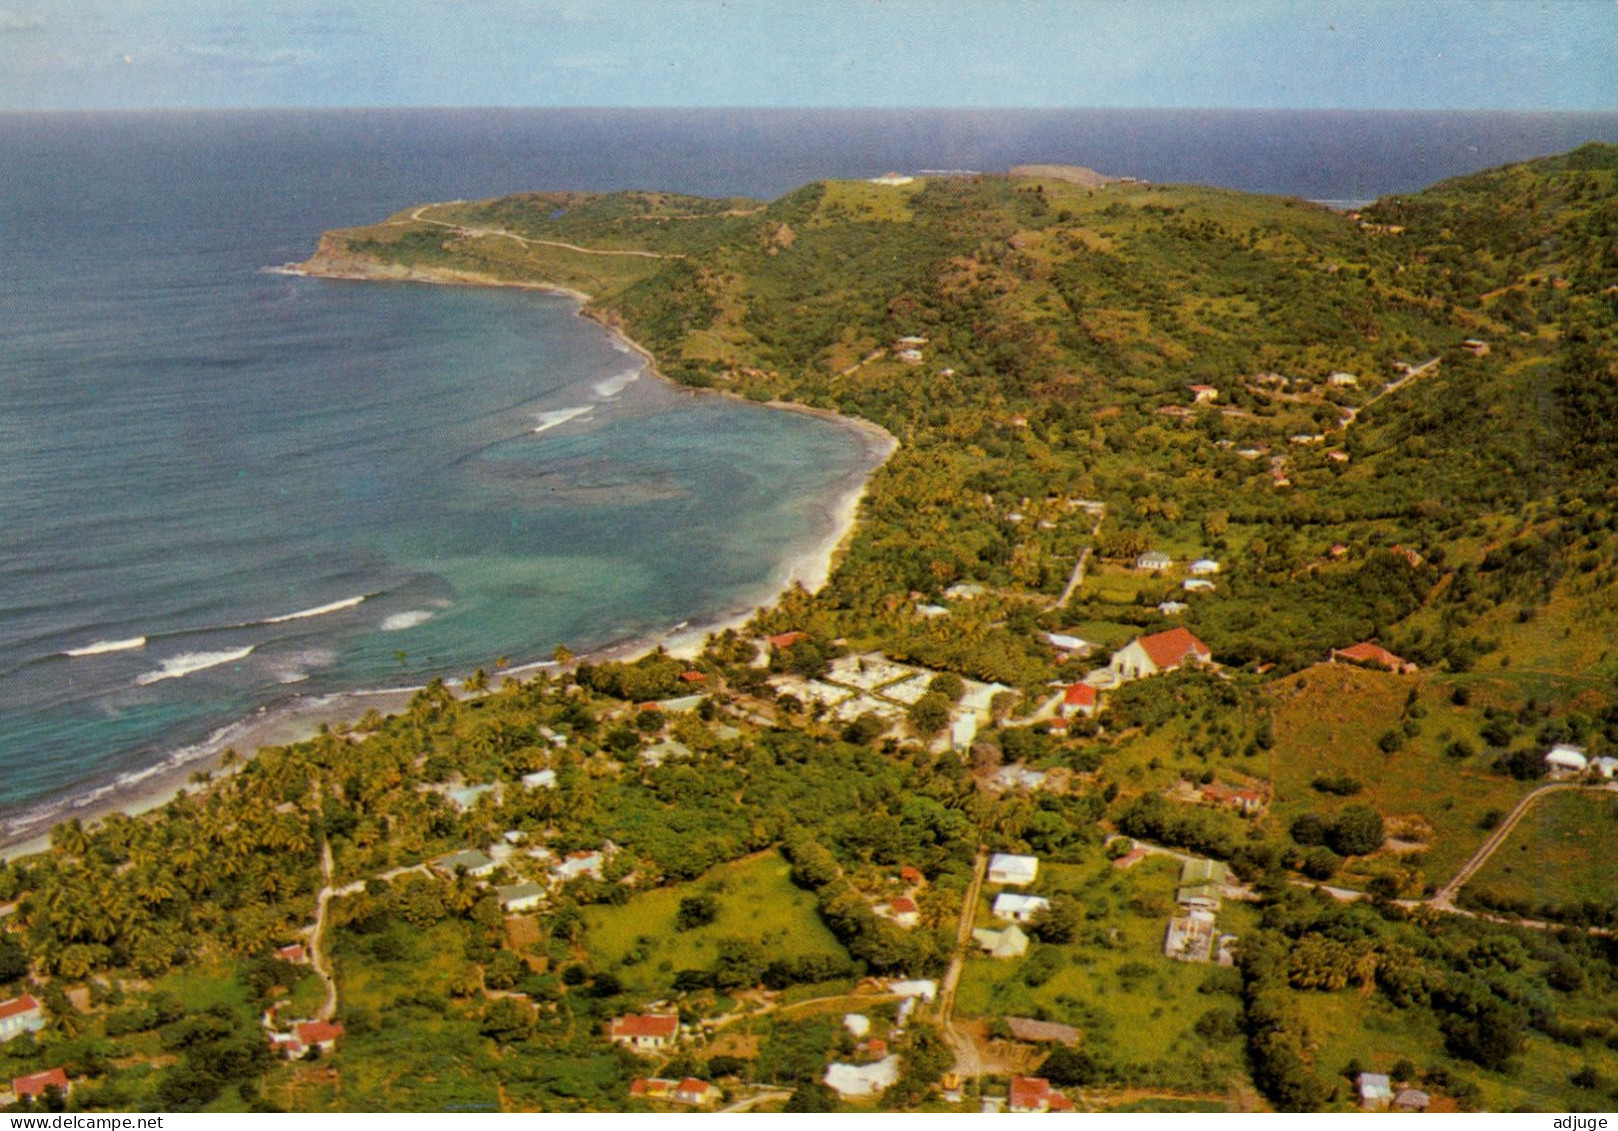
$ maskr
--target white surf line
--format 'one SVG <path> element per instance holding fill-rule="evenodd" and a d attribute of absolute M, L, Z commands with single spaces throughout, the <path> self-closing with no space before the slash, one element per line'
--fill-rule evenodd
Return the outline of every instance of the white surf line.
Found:
<path fill-rule="evenodd" d="M 250 625 L 270 625 L 311 618 L 354 607 L 362 603 L 368 598 L 364 595 L 358 595 L 315 607 L 250 623 Z"/>
<path fill-rule="evenodd" d="M 142 648 L 147 644 L 147 637 L 140 636 L 121 640 L 99 641 L 77 648 L 65 650 L 62 654 L 68 657 L 77 658 L 94 656 Z"/>

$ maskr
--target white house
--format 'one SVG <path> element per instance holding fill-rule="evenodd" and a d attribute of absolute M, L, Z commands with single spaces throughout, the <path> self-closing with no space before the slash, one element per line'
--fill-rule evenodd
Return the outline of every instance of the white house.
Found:
<path fill-rule="evenodd" d="M 585 875 L 598 881 L 603 878 L 604 857 L 601 851 L 588 852 L 579 851 L 568 854 L 565 859 L 550 870 L 555 883 L 565 883 Z"/>
<path fill-rule="evenodd" d="M 1003 892 L 996 897 L 992 910 L 994 917 L 1019 923 L 1028 923 L 1037 912 L 1049 907 L 1049 900 L 1042 897 Z"/>
<path fill-rule="evenodd" d="M 1332 373 L 1328 376 L 1328 383 L 1333 386 L 1344 387 L 1357 386 L 1357 376 L 1351 373 L 1339 371 Z"/>
<path fill-rule="evenodd" d="M 483 878 L 493 873 L 497 866 L 496 862 L 483 852 L 475 850 L 462 850 L 447 855 L 434 861 L 433 867 L 440 872 L 451 877 L 462 871 L 475 878 Z"/>
<path fill-rule="evenodd" d="M 1394 1095 L 1390 1079 L 1386 1074 L 1362 1072 L 1358 1075 L 1356 1082 L 1362 1108 L 1369 1110 L 1383 1110 L 1387 1108 Z"/>
<path fill-rule="evenodd" d="M 1081 638 L 1066 634 L 1052 633 L 1046 633 L 1046 639 L 1052 646 L 1061 651 L 1069 653 L 1086 653 L 1092 649 L 1093 645 Z"/>
<path fill-rule="evenodd" d="M 1583 748 L 1566 744 L 1557 744 L 1551 748 L 1544 757 L 1544 762 L 1553 776 L 1567 776 L 1583 773 L 1589 765 L 1586 752 Z"/>
<path fill-rule="evenodd" d="M 1604 779 L 1612 779 L 1618 772 L 1618 758 L 1610 756 L 1601 756 L 1592 760 L 1590 764 Z"/>
<path fill-rule="evenodd" d="M 1159 612 L 1165 616 L 1170 616 L 1182 614 L 1189 608 L 1188 604 L 1178 601 L 1168 600 L 1160 603 L 1157 607 Z"/>
<path fill-rule="evenodd" d="M 930 1003 L 935 999 L 938 992 L 938 981 L 931 979 L 915 979 L 911 980 L 896 980 L 888 983 L 889 992 L 907 998 L 919 998 L 925 1002 Z"/>
<path fill-rule="evenodd" d="M 1187 569 L 1193 576 L 1205 576 L 1218 574 L 1221 570 L 1220 563 L 1215 560 L 1203 558 L 1192 561 Z"/>
<path fill-rule="evenodd" d="M 974 929 L 972 933 L 975 940 L 992 958 L 1009 958 L 1020 957 L 1027 952 L 1029 940 L 1017 925 L 1013 924 L 1001 931 L 983 928 Z"/>
<path fill-rule="evenodd" d="M 1148 551 L 1138 556 L 1135 565 L 1135 569 L 1146 570 L 1159 570 L 1169 568 L 1173 563 L 1172 558 L 1167 554 L 1157 551 Z"/>
<path fill-rule="evenodd" d="M 557 777 L 555 769 L 544 769 L 524 775 L 521 780 L 524 787 L 532 789 L 537 788 L 555 788 L 557 784 Z"/>
<path fill-rule="evenodd" d="M 870 179 L 870 183 L 885 186 L 900 186 L 913 183 L 914 177 L 891 171 Z"/>
<path fill-rule="evenodd" d="M 41 1004 L 28 993 L 19 997 L 0 1002 L 0 1043 L 5 1043 L 25 1033 L 40 1031 L 46 1027 L 47 1021 Z"/>
<path fill-rule="evenodd" d="M 447 790 L 446 796 L 457 809 L 463 811 L 470 809 L 480 798 L 495 791 L 496 787 L 493 783 L 484 783 Z"/>
<path fill-rule="evenodd" d="M 868 1065 L 857 1065 L 835 1062 L 828 1066 L 823 1079 L 825 1084 L 844 1097 L 874 1095 L 883 1091 L 897 1082 L 899 1071 L 899 1058 L 895 1053 Z"/>
<path fill-rule="evenodd" d="M 641 1051 L 651 1051 L 661 1049 L 674 1043 L 678 1038 L 679 1017 L 675 1014 L 632 1014 L 612 1019 L 609 1028 L 609 1037 L 615 1043 Z"/>
<path fill-rule="evenodd" d="M 545 901 L 546 889 L 538 883 L 525 882 L 520 884 L 495 886 L 495 893 L 504 911 L 518 913 L 535 909 Z"/>
<path fill-rule="evenodd" d="M 1038 858 L 1031 856 L 997 853 L 990 860 L 988 872 L 988 882 L 995 884 L 1021 886 L 1033 882 L 1036 877 L 1038 868 Z"/>
<path fill-rule="evenodd" d="M 1200 592 L 1211 591 L 1215 589 L 1215 583 L 1204 578 L 1188 578 L 1182 582 L 1182 589 L 1187 592 Z"/>

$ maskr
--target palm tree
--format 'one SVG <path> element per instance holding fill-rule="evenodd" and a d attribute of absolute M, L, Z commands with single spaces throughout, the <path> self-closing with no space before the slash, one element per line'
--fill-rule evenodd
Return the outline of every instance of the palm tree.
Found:
<path fill-rule="evenodd" d="M 53 849 L 74 857 L 83 857 L 89 849 L 89 837 L 78 818 L 71 818 L 53 827 L 50 834 L 50 841 Z"/>

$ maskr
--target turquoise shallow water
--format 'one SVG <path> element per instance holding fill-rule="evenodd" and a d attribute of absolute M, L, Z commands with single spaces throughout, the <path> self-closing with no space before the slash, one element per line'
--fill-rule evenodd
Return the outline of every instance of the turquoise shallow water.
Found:
<path fill-rule="evenodd" d="M 786 560 L 826 537 L 828 504 L 862 463 L 863 438 L 823 420 L 674 389 L 642 373 L 642 360 L 559 297 L 524 291 L 335 282 L 262 272 L 282 259 L 288 216 L 258 212 L 224 180 L 198 189 L 179 162 L 110 191 L 93 156 L 79 155 L 85 200 L 70 196 L 30 229 L 22 267 L 0 294 L 0 537 L 0 815 L 14 823 L 90 791 L 132 781 L 169 753 L 260 707 L 355 688 L 395 685 L 543 658 L 562 642 L 576 651 L 656 634 L 764 599 L 782 584 Z M 308 215 L 300 235 L 307 250 L 327 221 Z"/>

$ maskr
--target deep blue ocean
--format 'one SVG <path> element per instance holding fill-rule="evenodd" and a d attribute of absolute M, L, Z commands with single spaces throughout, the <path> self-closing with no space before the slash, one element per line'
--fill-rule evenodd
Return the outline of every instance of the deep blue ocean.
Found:
<path fill-rule="evenodd" d="M 236 718 L 289 700 L 545 658 L 559 642 L 577 650 L 661 634 L 765 598 L 782 584 L 789 560 L 826 534 L 826 502 L 860 465 L 859 437 L 822 420 L 670 389 L 639 374 L 639 361 L 562 299 L 519 291 L 345 283 L 266 274 L 261 268 L 307 257 L 323 229 L 373 221 L 410 204 L 534 189 L 652 189 L 771 198 L 814 178 L 1065 161 L 1155 181 L 1190 181 L 1336 201 L 1362 201 L 1494 164 L 1618 137 L 1618 115 L 1076 111 L 497 111 L 479 110 L 0 115 L 0 770 L 0 835 L 70 800 L 126 782 Z"/>

